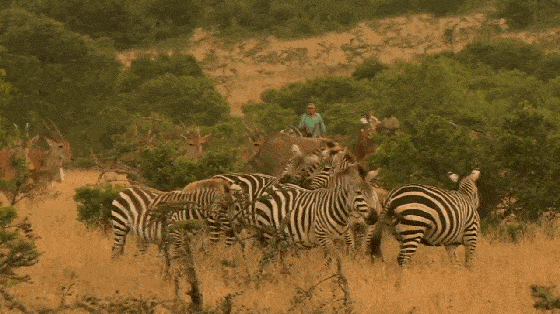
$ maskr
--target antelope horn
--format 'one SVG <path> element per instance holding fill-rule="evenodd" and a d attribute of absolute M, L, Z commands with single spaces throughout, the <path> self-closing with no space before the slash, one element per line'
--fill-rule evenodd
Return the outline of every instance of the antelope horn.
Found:
<path fill-rule="evenodd" d="M 54 122 L 49 118 L 49 120 L 52 125 L 56 130 L 61 139 L 63 139 L 64 138 L 61 133 L 60 131 Z"/>

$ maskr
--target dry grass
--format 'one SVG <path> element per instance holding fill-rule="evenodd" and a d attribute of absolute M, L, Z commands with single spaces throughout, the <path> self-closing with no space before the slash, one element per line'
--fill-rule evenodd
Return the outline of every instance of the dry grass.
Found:
<path fill-rule="evenodd" d="M 385 241 L 383 248 L 387 262 L 386 266 L 371 263 L 364 257 L 343 257 L 343 268 L 348 279 L 356 313 L 536 313 L 530 294 L 530 284 L 549 286 L 560 283 L 560 269 L 557 265 L 560 255 L 559 241 L 540 234 L 531 239 L 515 244 L 481 241 L 475 267 L 471 270 L 451 265 L 444 249 L 421 247 L 408 268 L 403 271 L 396 266 L 397 242 L 391 238 Z M 166 300 L 172 299 L 173 288 L 161 277 L 161 260 L 153 249 L 146 257 L 134 257 L 135 249 L 133 241 L 129 241 L 124 257 L 117 261 L 110 260 L 112 237 L 95 230 L 89 230 L 76 220 L 76 206 L 72 198 L 75 188 L 95 181 L 99 173 L 88 171 L 68 172 L 67 181 L 52 186 L 48 196 L 18 205 L 20 216 L 29 216 L 37 235 L 42 237 L 37 243 L 40 250 L 44 252 L 37 265 L 21 271 L 30 275 L 33 281 L 10 288 L 9 292 L 30 309 L 57 308 L 62 303 L 71 304 L 84 295 L 100 298 L 115 296 L 115 292 L 124 297 L 151 298 Z M 202 281 L 205 304 L 215 309 L 228 293 L 241 293 L 233 298 L 233 313 L 285 313 L 289 310 L 294 313 L 333 313 L 342 311 L 342 292 L 334 279 L 320 283 L 306 299 L 304 292 L 336 272 L 334 266 L 326 267 L 319 250 L 301 251 L 298 255 L 287 257 L 288 273 L 273 265 L 267 266 L 263 275 L 256 276 L 261 253 L 257 248 L 247 247 L 244 258 L 239 247 L 230 249 L 221 244 L 210 248 L 206 243 L 204 252 L 198 243 L 195 248 L 197 268 Z M 235 266 L 223 266 L 223 260 L 234 261 Z"/>

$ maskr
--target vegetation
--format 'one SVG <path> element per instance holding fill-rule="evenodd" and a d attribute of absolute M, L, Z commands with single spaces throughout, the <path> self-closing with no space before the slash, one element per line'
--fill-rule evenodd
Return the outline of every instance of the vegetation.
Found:
<path fill-rule="evenodd" d="M 105 231 L 109 231 L 112 226 L 111 219 L 112 201 L 118 197 L 118 193 L 123 189 L 119 186 L 115 186 L 107 183 L 106 184 L 92 185 L 88 185 L 78 188 L 74 196 L 74 200 L 77 204 L 78 215 L 77 219 L 87 225 L 87 226 L 100 228 Z"/>

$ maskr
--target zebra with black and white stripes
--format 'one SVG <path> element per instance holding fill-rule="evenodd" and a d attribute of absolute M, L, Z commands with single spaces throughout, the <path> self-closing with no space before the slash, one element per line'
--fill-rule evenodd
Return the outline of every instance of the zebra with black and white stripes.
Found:
<path fill-rule="evenodd" d="M 399 265 L 404 266 L 408 263 L 416 251 L 420 243 L 430 246 L 444 246 L 456 258 L 456 248 L 460 245 L 466 246 L 465 257 L 467 267 L 472 266 L 476 248 L 480 222 L 479 215 L 477 211 L 480 201 L 478 193 L 477 182 L 480 176 L 480 171 L 476 169 L 460 181 L 458 190 L 448 190 L 432 186 L 413 184 L 405 185 L 395 189 L 390 192 L 384 204 L 381 219 L 390 226 L 400 244 L 400 252 L 397 260 Z M 381 232 L 378 228 L 375 236 L 367 240 L 372 252 L 379 252 Z M 458 182 L 459 176 L 451 173 L 450 177 L 454 182 Z"/>
<path fill-rule="evenodd" d="M 342 147 L 335 143 L 329 142 L 326 147 L 318 148 L 307 154 L 304 154 L 297 144 L 292 145 L 292 151 L 293 155 L 288 162 L 279 177 L 281 183 L 290 183 L 298 185 L 305 188 L 309 188 L 309 184 L 313 175 L 319 172 L 324 166 L 325 161 L 327 160 L 342 149 Z"/>
<path fill-rule="evenodd" d="M 375 192 L 364 180 L 365 173 L 361 167 L 353 166 L 337 174 L 330 183 L 330 187 L 313 190 L 308 190 L 292 184 L 275 184 L 255 204 L 254 208 L 253 223 L 256 228 L 265 231 L 265 236 L 270 240 L 276 231 L 287 237 L 289 241 L 303 247 L 313 247 L 318 245 L 323 248 L 326 256 L 333 243 L 333 239 L 342 237 L 346 242 L 347 248 L 354 248 L 354 242 L 349 232 L 349 217 L 356 216 L 366 220 L 368 224 L 374 224 L 377 220 L 380 208 Z"/>
<path fill-rule="evenodd" d="M 223 229 L 222 224 L 228 220 L 224 218 L 227 214 L 227 204 L 232 201 L 231 196 L 231 183 L 224 180 L 208 179 L 191 183 L 181 191 L 164 192 L 149 188 L 141 187 L 131 187 L 119 193 L 119 197 L 112 202 L 114 206 L 111 212 L 114 238 L 113 250 L 113 258 L 123 254 L 127 234 L 131 232 L 139 238 L 139 248 L 142 253 L 147 249 L 147 243 L 163 244 L 166 234 L 166 225 L 152 217 L 160 206 L 174 204 L 178 204 L 182 208 L 170 214 L 170 222 L 189 220 L 205 220 L 209 225 L 212 241 L 217 241 Z"/>

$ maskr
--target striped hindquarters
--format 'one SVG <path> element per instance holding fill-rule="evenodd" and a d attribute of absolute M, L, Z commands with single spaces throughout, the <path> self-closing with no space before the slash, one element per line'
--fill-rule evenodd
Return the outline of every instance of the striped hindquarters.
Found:
<path fill-rule="evenodd" d="M 479 224 L 479 218 L 477 210 L 479 201 L 476 183 L 480 172 L 476 170 L 461 181 L 457 191 L 443 189 L 431 186 L 410 184 L 400 187 L 392 191 L 388 196 L 384 206 L 383 218 L 393 226 L 395 234 L 401 245 L 398 261 L 400 265 L 406 265 L 416 250 L 419 243 L 432 246 L 445 246 L 452 249 L 459 245 L 467 246 L 466 254 L 467 264 L 471 263 L 473 258 Z"/>
<path fill-rule="evenodd" d="M 166 193 L 152 189 L 140 187 L 130 187 L 119 193 L 119 197 L 112 202 L 113 208 L 111 212 L 113 235 L 114 233 L 113 257 L 122 254 L 126 240 L 126 235 L 130 232 L 138 236 L 141 241 L 150 242 L 155 242 L 161 238 L 161 226 L 154 225 L 150 228 L 144 228 L 147 224 L 148 214 L 147 216 L 148 209 L 156 197 Z"/>

